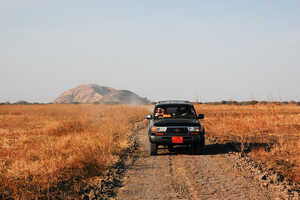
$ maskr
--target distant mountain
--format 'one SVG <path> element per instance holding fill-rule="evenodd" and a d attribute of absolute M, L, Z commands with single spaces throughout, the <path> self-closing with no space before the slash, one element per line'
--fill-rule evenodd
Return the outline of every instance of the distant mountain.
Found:
<path fill-rule="evenodd" d="M 90 84 L 86 85 L 81 85 L 75 88 L 66 91 L 61 94 L 54 102 L 55 103 L 111 103 L 134 104 L 139 104 L 148 103 L 150 102 L 146 99 L 148 98 L 143 98 L 132 92 L 127 90 L 117 90 L 109 87 L 101 86 L 94 84 Z"/>

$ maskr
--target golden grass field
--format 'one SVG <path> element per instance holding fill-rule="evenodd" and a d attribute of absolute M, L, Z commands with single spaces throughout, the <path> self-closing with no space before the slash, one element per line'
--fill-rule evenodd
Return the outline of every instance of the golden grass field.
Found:
<path fill-rule="evenodd" d="M 206 118 L 203 122 L 206 128 L 206 133 L 209 137 L 213 138 L 219 143 L 241 143 L 241 151 L 251 145 L 257 145 L 257 147 L 252 149 L 248 156 L 255 161 L 262 163 L 269 168 L 272 168 L 284 175 L 287 179 L 300 183 L 300 106 L 292 104 L 282 105 L 269 104 L 263 105 L 258 104 L 256 105 L 241 106 L 235 105 L 219 105 L 215 106 L 209 105 L 200 105 L 202 104 L 196 106 L 197 113 L 204 113 Z M 265 145 L 273 147 L 269 151 L 263 147 Z"/>
<path fill-rule="evenodd" d="M 151 108 L 143 106 L 139 107 L 120 105 L 111 106 L 105 105 L 64 105 L 54 104 L 52 105 L 14 105 L 0 106 L 0 199 L 9 197 L 27 199 L 52 197 L 55 195 L 68 197 L 77 194 L 90 179 L 103 176 L 108 166 L 117 161 L 122 151 L 128 147 L 128 136 L 135 130 L 134 122 L 143 120 Z M 233 105 L 196 105 L 197 113 L 204 113 L 206 118 L 202 121 L 206 128 L 206 135 L 220 143 L 241 143 L 242 149 L 252 144 L 266 144 L 272 146 L 269 152 L 263 147 L 254 148 L 248 155 L 254 160 L 274 169 L 295 182 L 300 182 L 300 106 L 292 105 L 277 105 L 273 104 L 241 106 Z"/>
<path fill-rule="evenodd" d="M 5 199 L 9 197 L 16 199 L 32 199 L 43 198 L 43 199 L 57 195 L 61 198 L 65 196 L 72 196 L 72 191 L 75 193 L 79 191 L 83 182 L 95 177 L 103 176 L 107 167 L 111 165 L 118 159 L 121 152 L 128 147 L 128 137 L 134 130 L 134 123 L 144 119 L 148 111 L 142 107 L 127 106 L 121 105 L 117 106 L 95 105 L 62 105 L 55 104 L 51 105 L 16 105 L 0 106 L 0 199 Z"/>

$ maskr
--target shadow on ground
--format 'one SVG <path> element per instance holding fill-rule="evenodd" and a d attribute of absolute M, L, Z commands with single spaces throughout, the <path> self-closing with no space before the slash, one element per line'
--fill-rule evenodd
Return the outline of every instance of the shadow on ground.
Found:
<path fill-rule="evenodd" d="M 242 152 L 246 154 L 251 152 L 253 149 L 260 148 L 264 148 L 265 151 L 268 152 L 270 151 L 273 145 L 274 144 L 260 143 L 247 143 L 245 144 L 241 143 L 237 143 L 231 142 L 233 143 L 217 144 L 219 143 L 213 144 L 207 144 L 203 150 L 200 155 L 214 155 L 227 154 L 233 152 Z M 186 146 L 179 146 L 169 150 L 167 149 L 169 148 L 160 148 L 158 152 L 158 156 L 171 155 L 183 154 L 190 155 L 195 155 L 193 154 L 192 154 L 190 149 Z"/>

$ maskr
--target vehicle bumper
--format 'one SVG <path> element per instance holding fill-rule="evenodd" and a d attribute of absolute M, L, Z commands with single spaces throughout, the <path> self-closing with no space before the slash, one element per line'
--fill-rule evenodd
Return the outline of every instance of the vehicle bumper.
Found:
<path fill-rule="evenodd" d="M 175 145 L 185 145 L 195 143 L 200 143 L 203 137 L 203 136 L 201 137 L 200 135 L 194 136 L 156 136 L 150 135 L 149 138 L 150 142 L 153 143 L 164 145 L 172 144 Z M 172 137 L 183 137 L 183 143 L 172 143 Z"/>

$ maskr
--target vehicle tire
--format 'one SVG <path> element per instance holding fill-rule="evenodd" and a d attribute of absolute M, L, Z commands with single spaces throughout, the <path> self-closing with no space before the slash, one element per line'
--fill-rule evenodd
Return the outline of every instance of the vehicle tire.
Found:
<path fill-rule="evenodd" d="M 191 154 L 194 155 L 198 155 L 202 153 L 203 149 L 204 145 L 203 147 L 202 140 L 201 143 L 193 143 L 191 146 Z"/>
<path fill-rule="evenodd" d="M 150 143 L 150 155 L 157 155 L 157 151 L 158 145 L 154 143 Z"/>
<path fill-rule="evenodd" d="M 201 145 L 204 150 L 205 144 L 205 128 L 203 128 L 203 130 L 201 138 Z"/>
<path fill-rule="evenodd" d="M 203 136 L 202 135 L 200 145 L 203 150 L 205 146 L 205 137 Z"/>
<path fill-rule="evenodd" d="M 170 152 L 174 152 L 174 148 L 173 145 L 168 145 L 168 151 Z"/>

